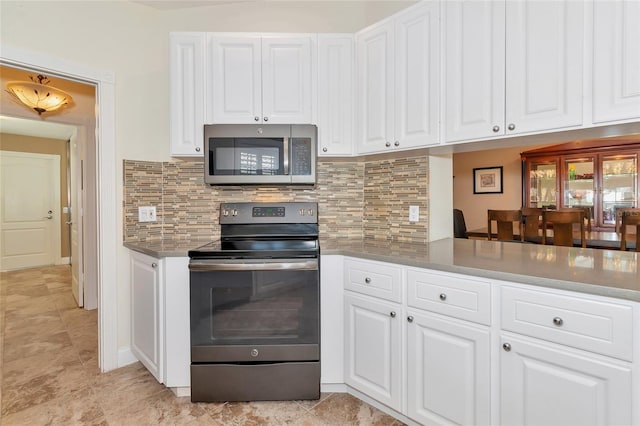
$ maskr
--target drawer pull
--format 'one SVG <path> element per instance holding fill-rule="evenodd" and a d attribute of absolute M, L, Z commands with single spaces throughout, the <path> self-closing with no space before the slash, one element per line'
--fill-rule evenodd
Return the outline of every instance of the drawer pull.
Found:
<path fill-rule="evenodd" d="M 414 321 L 414 317 L 412 316 L 408 316 L 407 319 L 408 322 L 411 323 Z"/>
<path fill-rule="evenodd" d="M 562 326 L 563 324 L 563 319 L 559 317 L 554 317 L 553 320 L 553 324 L 557 326 Z"/>
<path fill-rule="evenodd" d="M 391 311 L 390 314 L 391 317 L 394 318 L 396 317 L 396 313 L 395 311 Z"/>
<path fill-rule="evenodd" d="M 365 283 L 369 284 L 371 282 L 371 278 L 367 277 L 366 277 L 364 281 L 365 281 Z"/>
<path fill-rule="evenodd" d="M 441 293 L 439 296 L 440 300 L 445 301 L 447 297 L 448 296 L 444 293 Z"/>
<path fill-rule="evenodd" d="M 511 345 L 508 343 L 504 343 L 502 346 L 504 350 L 504 351 L 509 352 L 511 351 Z"/>

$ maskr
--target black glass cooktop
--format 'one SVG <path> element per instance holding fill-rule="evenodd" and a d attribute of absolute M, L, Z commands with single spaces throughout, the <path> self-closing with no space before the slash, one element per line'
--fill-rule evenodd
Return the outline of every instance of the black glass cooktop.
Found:
<path fill-rule="evenodd" d="M 317 257 L 319 249 L 319 244 L 317 239 L 255 239 L 223 240 L 215 241 L 188 252 L 189 257 L 194 258 L 266 258 L 299 257 Z"/>

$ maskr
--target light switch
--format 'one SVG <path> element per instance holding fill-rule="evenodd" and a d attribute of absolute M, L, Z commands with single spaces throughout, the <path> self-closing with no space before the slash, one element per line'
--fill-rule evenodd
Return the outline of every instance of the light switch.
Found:
<path fill-rule="evenodd" d="M 138 208 L 139 212 L 139 222 L 153 222 L 157 220 L 156 213 L 156 207 L 154 206 L 142 206 Z"/>
<path fill-rule="evenodd" d="M 412 222 L 418 222 L 419 220 L 419 206 L 410 206 L 409 211 L 409 221 Z"/>

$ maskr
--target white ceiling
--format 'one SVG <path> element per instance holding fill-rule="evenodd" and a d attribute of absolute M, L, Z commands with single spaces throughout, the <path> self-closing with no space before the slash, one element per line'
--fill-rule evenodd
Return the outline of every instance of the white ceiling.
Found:
<path fill-rule="evenodd" d="M 160 10 L 167 10 L 212 6 L 235 3 L 241 3 L 255 1 L 264 1 L 262 0 L 182 0 L 184 1 L 176 0 L 132 0 L 133 3 L 136 3 L 151 7 Z"/>
<path fill-rule="evenodd" d="M 75 130 L 74 126 L 42 121 L 38 119 L 31 120 L 13 117 L 0 116 L 0 133 L 3 133 L 38 137 L 65 140 L 69 140 Z"/>

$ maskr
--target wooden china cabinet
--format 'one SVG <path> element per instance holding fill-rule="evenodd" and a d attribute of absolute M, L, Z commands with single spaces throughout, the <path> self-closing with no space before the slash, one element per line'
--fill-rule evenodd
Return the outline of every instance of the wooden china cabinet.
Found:
<path fill-rule="evenodd" d="M 592 215 L 592 225 L 594 230 L 612 231 L 615 225 L 615 216 L 617 208 L 630 207 L 638 207 L 639 192 L 638 165 L 638 158 L 640 154 L 640 137 L 627 137 L 610 140 L 601 140 L 577 141 L 528 151 L 521 153 L 523 193 L 523 206 L 549 208 L 590 207 Z"/>

